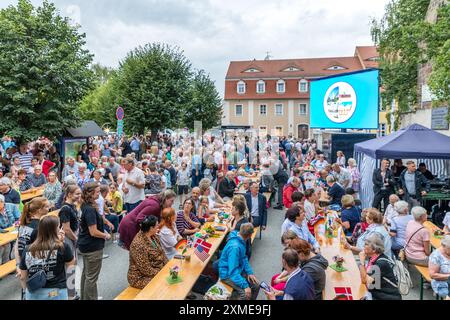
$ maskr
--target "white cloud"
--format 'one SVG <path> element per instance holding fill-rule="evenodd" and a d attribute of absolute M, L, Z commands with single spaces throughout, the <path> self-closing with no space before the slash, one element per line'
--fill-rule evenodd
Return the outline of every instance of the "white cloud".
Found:
<path fill-rule="evenodd" d="M 87 33 L 87 46 L 95 56 L 95 61 L 105 65 L 114 67 L 135 47 L 150 42 L 162 42 L 181 47 L 196 68 L 205 69 L 215 81 L 219 91 L 223 93 L 225 73 L 231 60 L 240 60 L 263 59 L 268 50 L 273 59 L 310 57 L 343 56 L 353 55 L 355 45 L 371 45 L 370 18 L 375 17 L 379 19 L 383 14 L 385 4 L 390 0 L 314 0 L 287 0 L 273 1 L 251 0 L 198 0 L 194 1 L 182 0 L 134 0 L 130 1 L 116 0 L 53 0 L 61 13 L 81 22 L 83 32 Z M 1 0 L 1 8 L 16 1 Z M 32 0 L 35 5 L 42 2 L 38 0 Z"/>

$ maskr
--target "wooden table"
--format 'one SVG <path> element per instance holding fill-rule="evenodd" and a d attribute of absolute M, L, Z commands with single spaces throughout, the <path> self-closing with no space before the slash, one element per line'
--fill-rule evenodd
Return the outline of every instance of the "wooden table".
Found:
<path fill-rule="evenodd" d="M 44 189 L 37 189 L 37 190 L 25 194 L 21 194 L 21 198 L 22 202 L 25 202 L 30 200 L 36 197 L 40 197 L 43 196 L 44 192 Z"/>
<path fill-rule="evenodd" d="M 434 232 L 437 230 L 442 230 L 431 222 L 430 221 L 426 221 L 423 225 L 430 233 L 430 242 L 433 248 L 437 249 L 438 248 L 441 246 L 441 239 L 439 239 L 434 236 Z"/>
<path fill-rule="evenodd" d="M 207 241 L 212 244 L 212 246 L 209 252 L 210 257 L 203 263 L 194 253 L 194 248 L 187 249 L 187 255 L 191 254 L 191 259 L 189 262 L 177 259 L 171 259 L 141 292 L 136 296 L 135 300 L 184 300 L 191 290 L 195 283 L 226 236 L 228 232 L 228 228 L 225 232 L 220 232 L 220 238 L 209 238 Z M 179 274 L 183 281 L 177 284 L 169 285 L 166 280 L 169 275 L 169 269 L 179 265 L 180 269 Z M 224 224 L 212 223 L 212 225 L 227 226 Z"/>
<path fill-rule="evenodd" d="M 318 227 L 324 223 L 324 220 L 317 222 L 315 227 L 316 237 L 321 245 L 321 253 L 323 257 L 327 259 L 330 265 L 334 264 L 333 257 L 339 255 L 345 259 L 344 266 L 348 271 L 339 273 L 329 267 L 326 270 L 326 285 L 323 294 L 323 300 L 333 300 L 336 296 L 334 287 L 350 287 L 352 291 L 353 300 L 359 300 L 366 294 L 367 290 L 366 286 L 361 281 L 360 272 L 354 256 L 351 250 L 346 249 L 341 246 L 339 239 L 336 238 L 328 239 L 318 234 Z"/>
<path fill-rule="evenodd" d="M 0 233 L 0 246 L 1 246 L 5 245 L 14 241 L 18 238 L 18 232 L 17 232 L 15 227 L 11 227 L 4 229 L 9 232 L 7 233 Z"/>

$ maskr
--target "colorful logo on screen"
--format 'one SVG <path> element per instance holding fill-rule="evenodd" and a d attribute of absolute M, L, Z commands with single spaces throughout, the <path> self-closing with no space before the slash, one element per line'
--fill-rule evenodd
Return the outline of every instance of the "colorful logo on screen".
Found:
<path fill-rule="evenodd" d="M 351 85 L 345 82 L 337 82 L 330 86 L 325 95 L 324 102 L 324 109 L 325 113 L 329 119 L 333 122 L 338 123 L 343 123 L 350 119 L 353 115 L 356 109 L 357 104 L 357 100 L 355 91 Z"/>

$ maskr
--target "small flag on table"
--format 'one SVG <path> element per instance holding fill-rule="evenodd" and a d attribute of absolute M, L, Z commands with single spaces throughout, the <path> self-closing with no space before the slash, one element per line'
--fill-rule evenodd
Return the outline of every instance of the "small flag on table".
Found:
<path fill-rule="evenodd" d="M 350 287 L 334 287 L 336 296 L 335 300 L 353 300 L 353 298 L 352 291 Z"/>
<path fill-rule="evenodd" d="M 206 251 L 201 245 L 197 245 L 195 250 L 194 252 L 197 257 L 203 262 L 204 262 L 208 259 L 210 255 Z"/>
<path fill-rule="evenodd" d="M 202 248 L 206 253 L 210 253 L 209 252 L 212 246 L 212 244 L 202 239 L 197 239 L 195 243 L 194 248 L 202 247 Z"/>

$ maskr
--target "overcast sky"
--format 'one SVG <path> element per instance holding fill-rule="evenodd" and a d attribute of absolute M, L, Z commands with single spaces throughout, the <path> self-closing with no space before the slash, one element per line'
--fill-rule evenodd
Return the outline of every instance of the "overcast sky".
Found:
<path fill-rule="evenodd" d="M 381 18 L 388 0 L 281 0 L 277 1 L 261 0 L 72 0 L 53 0 L 61 14 L 70 17 L 81 25 L 87 36 L 87 46 L 95 56 L 95 62 L 115 68 L 129 51 L 139 45 L 151 42 L 161 42 L 179 46 L 197 69 L 205 69 L 210 75 L 222 95 L 224 88 L 224 80 L 229 62 L 233 60 L 241 60 L 264 59 L 268 51 L 273 59 L 345 56 L 352 56 L 356 45 L 371 45 L 370 28 L 371 17 Z M 16 4 L 18 0 L 0 0 L 1 8 L 11 4 Z M 34 5 L 41 4 L 42 0 L 31 0 Z"/>

